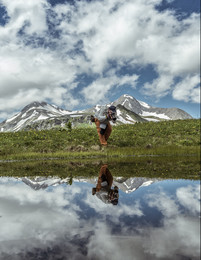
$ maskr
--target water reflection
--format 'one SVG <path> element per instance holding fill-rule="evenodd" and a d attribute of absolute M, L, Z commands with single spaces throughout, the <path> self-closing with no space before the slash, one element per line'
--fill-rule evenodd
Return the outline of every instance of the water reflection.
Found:
<path fill-rule="evenodd" d="M 186 259 L 199 259 L 200 251 L 200 185 L 199 181 L 181 180 L 167 180 L 140 178 L 117 178 L 113 177 L 112 186 L 119 186 L 119 203 L 114 207 L 91 195 L 92 188 L 97 187 L 99 178 L 88 179 L 82 178 L 73 179 L 73 184 L 69 186 L 69 179 L 51 178 L 24 178 L 20 179 L 0 177 L 0 260 L 47 259 L 113 259 L 117 260 L 124 259 L 128 260 L 133 259 L 141 260 L 148 259 L 152 260 L 159 259 L 173 259 L 177 260 Z M 104 166 L 104 171 L 109 171 L 108 167 Z M 107 185 L 110 186 L 111 179 Z"/>
<path fill-rule="evenodd" d="M 95 193 L 97 197 L 106 204 L 112 203 L 110 204 L 114 205 L 117 205 L 119 196 L 118 187 L 116 186 L 115 185 L 113 189 L 112 187 L 113 181 L 113 177 L 110 171 L 109 172 L 108 166 L 109 165 L 105 164 L 101 167 L 100 172 L 98 178 L 97 184 L 95 188 L 92 188 L 92 195 L 95 195 Z"/>

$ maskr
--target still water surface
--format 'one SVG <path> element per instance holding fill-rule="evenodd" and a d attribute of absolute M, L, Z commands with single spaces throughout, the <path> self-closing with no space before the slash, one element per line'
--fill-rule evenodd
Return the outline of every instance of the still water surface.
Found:
<path fill-rule="evenodd" d="M 114 177 L 109 190 L 114 190 L 114 186 L 118 187 L 118 193 L 115 199 L 108 196 L 108 190 L 104 188 L 104 181 L 108 187 L 108 181 L 99 178 L 100 190 L 92 195 L 93 188 L 97 188 L 98 176 L 89 179 L 81 177 L 72 180 L 55 177 L 18 178 L 0 177 L 0 260 L 47 259 L 56 260 L 73 259 L 77 260 L 88 259 L 143 260 L 147 259 L 152 260 L 162 259 L 167 260 L 199 259 L 200 253 L 200 182 L 196 180 L 153 179 L 137 177 L 129 178 Z"/>

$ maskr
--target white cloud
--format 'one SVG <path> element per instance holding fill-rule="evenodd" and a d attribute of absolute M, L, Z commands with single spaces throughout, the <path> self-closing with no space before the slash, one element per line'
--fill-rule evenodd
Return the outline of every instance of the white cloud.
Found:
<path fill-rule="evenodd" d="M 54 192 L 45 192 L 42 190 L 36 191 L 21 183 L 13 180 L 13 183 L 5 183 L 5 185 L 1 184 L 0 187 L 1 193 L 0 197 L 1 203 L 1 241 L 10 241 L 14 240 L 18 241 L 26 239 L 28 244 L 32 240 L 33 237 L 38 236 L 39 242 L 43 246 L 47 240 L 51 241 L 66 231 L 71 233 L 72 227 L 78 227 L 78 217 L 75 212 L 76 208 L 70 211 L 64 210 L 64 207 L 69 205 L 68 197 L 75 195 L 71 193 L 69 188 L 68 192 L 65 192 L 65 187 L 59 186 L 54 188 Z M 26 243 L 22 243 L 18 249 L 19 250 L 27 246 Z M 80 192 L 80 190 L 76 188 L 75 192 Z"/>
<path fill-rule="evenodd" d="M 114 1 L 108 1 L 106 5 L 98 3 L 98 8 L 95 9 L 96 2 L 89 5 L 85 14 L 86 6 L 82 2 L 82 12 L 80 12 L 81 19 L 78 21 L 77 32 L 83 34 L 82 37 L 84 45 L 83 48 L 91 63 L 91 69 L 96 73 L 101 73 L 107 65 L 108 60 L 112 59 L 116 59 L 118 64 L 125 60 L 129 61 L 133 66 L 152 64 L 159 76 L 152 84 L 148 83 L 144 85 L 144 90 L 147 95 L 153 95 L 159 98 L 171 93 L 174 88 L 174 79 L 178 77 L 185 77 L 186 74 L 191 75 L 199 72 L 199 14 L 193 14 L 189 17 L 182 20 L 178 20 L 172 11 L 164 11 L 162 14 L 154 9 L 154 5 L 158 4 L 162 1 L 128 1 L 126 2 L 118 1 L 119 4 L 115 12 L 111 13 L 111 10 L 114 5 Z M 94 81 L 93 89 L 97 89 L 98 94 L 100 85 Z M 195 85 L 188 90 L 193 94 Z M 89 91 L 93 88 L 90 84 Z M 191 101 L 196 102 L 193 98 Z"/>
<path fill-rule="evenodd" d="M 178 207 L 178 206 L 173 199 L 174 198 L 168 197 L 167 198 L 167 194 L 163 191 L 161 191 L 159 196 L 155 194 L 150 194 L 146 197 L 148 197 L 148 205 L 151 207 L 157 207 L 164 215 L 168 217 L 172 217 L 178 215 L 179 212 Z"/>
<path fill-rule="evenodd" d="M 77 106 L 81 100 L 72 99 L 72 90 L 78 85 L 76 81 L 80 74 L 86 73 L 90 76 L 96 75 L 94 82 L 77 91 L 90 104 L 95 104 L 97 98 L 104 99 L 114 86 L 117 76 L 103 75 L 106 70 L 111 70 L 110 62 L 115 61 L 117 65 L 114 75 L 118 75 L 118 73 L 125 64 L 133 68 L 146 66 L 151 64 L 159 76 L 155 81 L 146 83 L 143 88 L 147 95 L 153 95 L 159 98 L 171 93 L 174 99 L 197 102 L 198 89 L 192 80 L 188 90 L 189 100 L 185 96 L 178 98 L 178 89 L 186 88 L 182 83 L 174 86 L 174 79 L 180 77 L 184 81 L 186 77 L 193 78 L 194 75 L 199 73 L 199 59 L 200 55 L 199 46 L 199 25 L 200 17 L 197 13 L 183 19 L 178 19 L 172 10 L 160 12 L 154 8 L 163 0 L 132 0 L 76 1 L 76 5 L 71 5 L 67 2 L 52 7 L 46 0 L 32 0 L 28 1 L 18 0 L 9 1 L 1 0 L 0 1 L 6 8 L 9 18 L 5 26 L 0 27 L 0 101 L 2 113 L 7 109 L 11 112 L 29 103 L 31 99 L 42 100 L 48 99 L 59 105 Z M 119 85 L 128 84 L 135 88 L 136 81 L 134 71 L 132 76 L 118 76 Z M 48 28 L 48 20 L 54 25 L 54 29 Z M 19 95 L 23 95 L 23 99 L 19 100 Z M 57 36 L 53 35 L 53 30 Z"/>
<path fill-rule="evenodd" d="M 180 100 L 188 102 L 200 103 L 200 76 L 198 75 L 194 75 L 192 76 L 188 76 L 183 78 L 182 81 L 177 84 L 176 85 L 173 91 L 173 96 L 176 100 Z"/>
<path fill-rule="evenodd" d="M 145 83 L 144 85 L 143 92 L 147 95 L 151 95 L 155 97 L 157 99 L 162 97 L 168 94 L 169 94 L 171 87 L 173 83 L 173 77 L 170 75 L 161 74 L 161 75 L 150 83 Z"/>
<path fill-rule="evenodd" d="M 200 204 L 198 203 L 200 199 L 200 186 L 198 186 L 194 187 L 189 185 L 188 187 L 183 187 L 178 189 L 176 195 L 177 193 L 177 197 L 180 203 L 181 204 L 187 209 L 194 214 L 199 214 L 200 212 Z"/>
<path fill-rule="evenodd" d="M 90 104 L 94 105 L 102 101 L 106 101 L 108 92 L 110 91 L 114 91 L 115 86 L 116 87 L 122 87 L 127 84 L 132 87 L 135 88 L 135 87 L 137 83 L 138 75 L 133 75 L 131 76 L 127 75 L 119 77 L 114 74 L 114 71 L 110 72 L 108 72 L 106 77 L 99 77 L 97 80 L 92 82 L 92 84 L 84 88 L 81 92 L 83 95 L 88 104 Z"/>
<path fill-rule="evenodd" d="M 163 223 L 162 223 L 161 227 L 154 229 L 149 229 L 148 234 L 149 238 L 145 242 L 145 250 L 155 255 L 159 259 L 168 257 L 171 255 L 175 256 L 180 254 L 184 255 L 188 255 L 192 257 L 197 257 L 200 253 L 199 239 L 199 235 L 198 227 L 199 219 L 197 218 L 195 219 L 182 213 L 182 209 L 180 209 L 180 205 L 182 205 L 186 211 L 187 208 L 192 215 L 198 216 L 200 204 L 199 201 L 200 196 L 199 191 L 200 190 L 199 185 L 194 186 L 189 185 L 188 187 L 183 187 L 176 190 L 177 199 L 172 196 L 170 197 L 166 192 L 162 191 L 158 194 L 149 194 L 147 197 L 149 206 L 158 208 L 160 212 L 164 215 Z M 190 206 L 190 201 L 192 202 Z"/>
<path fill-rule="evenodd" d="M 25 31 L 30 34 L 37 33 L 41 33 L 47 30 L 46 17 L 46 12 L 47 4 L 45 0 L 31 0 L 27 1 L 19 0 L 15 0 L 11 1 L 1 0 L 0 2 L 5 6 L 9 17 L 9 22 L 6 27 L 7 28 L 1 28 L 0 32 L 6 32 L 8 37 L 16 36 L 14 35 L 24 26 L 26 26 Z"/>
<path fill-rule="evenodd" d="M 198 216 L 199 212 L 199 185 L 191 185 L 179 188 L 176 192 L 176 197 L 172 195 L 171 197 L 164 191 L 152 190 L 153 192 L 145 196 L 143 205 L 133 196 L 134 201 L 131 205 L 131 194 L 126 194 L 129 197 L 128 201 L 124 200 L 124 205 L 120 200 L 117 206 L 105 204 L 94 196 L 91 195 L 90 185 L 83 183 L 75 183 L 71 186 L 54 186 L 49 189 L 33 190 L 29 187 L 13 178 L 1 178 L 0 187 L 0 211 L 1 229 L 0 258 L 2 253 L 12 256 L 28 252 L 34 253 L 35 247 L 38 255 L 41 250 L 47 252 L 47 248 L 56 248 L 57 250 L 49 252 L 59 254 L 61 259 L 67 252 L 70 257 L 72 253 L 71 259 L 103 259 L 121 259 L 126 256 L 129 259 L 133 259 L 133 255 L 138 259 L 147 259 L 147 255 L 150 260 L 163 259 L 181 259 L 181 255 L 187 257 L 195 258 L 199 256 L 200 251 L 199 220 Z M 162 215 L 160 223 L 157 227 L 153 225 L 145 204 L 152 208 L 156 208 Z M 150 220 L 148 224 L 137 225 L 134 220 L 136 219 L 139 221 L 141 217 Z M 133 222 L 128 223 L 133 219 Z M 112 249 L 113 254 L 110 253 Z"/>
<path fill-rule="evenodd" d="M 0 101 L 0 109 L 11 109 L 14 107 L 22 107 L 35 100 L 41 101 L 49 98 L 54 103 L 60 105 L 67 101 L 63 97 L 69 94 L 70 90 L 74 87 L 73 83 L 76 73 L 76 72 L 69 60 L 63 60 L 53 52 L 41 48 L 33 49 L 30 46 L 23 49 L 16 47 L 10 50 L 10 45 L 0 49 L 0 54 L 1 58 L 0 63 L 0 90 L 1 94 Z M 68 104 L 73 105 L 74 100 L 72 99 L 73 102 Z"/>

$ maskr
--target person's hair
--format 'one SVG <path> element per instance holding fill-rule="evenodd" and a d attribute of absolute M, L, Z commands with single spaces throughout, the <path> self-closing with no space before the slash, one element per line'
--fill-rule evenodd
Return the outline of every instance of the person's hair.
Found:
<path fill-rule="evenodd" d="M 116 107 L 112 105 L 112 107 L 111 105 L 108 109 L 114 112 L 116 112 Z"/>

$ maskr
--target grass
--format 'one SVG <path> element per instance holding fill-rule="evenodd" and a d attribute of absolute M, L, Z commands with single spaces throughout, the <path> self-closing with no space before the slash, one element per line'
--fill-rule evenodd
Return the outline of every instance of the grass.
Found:
<path fill-rule="evenodd" d="M 108 141 L 108 147 L 102 150 L 100 149 L 94 149 L 94 145 L 99 145 L 98 135 L 95 127 L 81 127 L 70 130 L 63 128 L 38 131 L 33 130 L 27 131 L 12 132 L 0 133 L 0 160 L 16 160 L 25 159 L 29 160 L 33 159 L 52 158 L 65 158 L 69 159 L 78 158 L 102 158 L 147 155 L 174 155 L 178 156 L 188 154 L 193 154 L 199 157 L 200 151 L 200 120 L 196 119 L 188 120 L 165 121 L 159 122 L 137 123 L 134 125 L 124 125 L 114 126 L 112 133 Z"/>
<path fill-rule="evenodd" d="M 109 169 L 114 177 L 126 177 L 124 178 L 135 177 L 160 178 L 165 179 L 186 179 L 199 180 L 200 166 L 198 158 L 195 156 L 182 156 L 178 157 L 166 156 L 160 156 L 152 157 L 142 156 L 140 157 L 127 157 L 123 158 L 118 157 L 112 158 L 112 157 L 97 159 L 83 159 L 63 160 L 59 159 L 55 160 L 41 160 L 4 162 L 0 162 L 0 176 L 24 177 L 45 176 L 43 177 L 57 176 L 61 178 L 68 178 L 70 179 L 82 177 L 87 178 L 93 178 L 98 176 L 102 164 L 107 163 Z"/>

